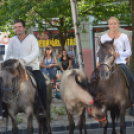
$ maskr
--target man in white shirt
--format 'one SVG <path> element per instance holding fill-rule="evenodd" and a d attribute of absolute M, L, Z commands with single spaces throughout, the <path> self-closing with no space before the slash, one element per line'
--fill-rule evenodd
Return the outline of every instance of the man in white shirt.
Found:
<path fill-rule="evenodd" d="M 38 88 L 39 88 L 38 92 L 42 102 L 44 106 L 44 107 L 39 114 L 40 115 L 46 116 L 45 113 L 44 108 L 46 110 L 46 85 L 44 77 L 42 73 L 39 69 L 38 61 L 39 51 L 38 42 L 36 38 L 31 34 L 28 35 L 25 33 L 26 29 L 25 22 L 22 20 L 16 20 L 14 23 L 14 29 L 17 35 L 17 36 L 12 37 L 10 41 L 7 49 L 6 56 L 5 60 L 12 58 L 18 59 L 22 61 L 26 66 L 31 66 L 33 71 L 32 72 L 37 82 Z M 39 105 L 41 105 L 40 103 Z"/>
<path fill-rule="evenodd" d="M 27 36 L 25 32 L 26 30 L 25 24 L 23 27 L 23 24 L 20 22 L 14 24 L 14 28 L 17 35 L 17 36 L 12 37 L 9 43 L 6 54 L 6 58 L 5 58 L 6 60 L 12 58 L 20 59 L 25 65 L 32 66 L 33 70 L 39 70 L 38 59 L 39 53 L 39 49 L 37 40 L 32 34 L 28 35 Z"/>

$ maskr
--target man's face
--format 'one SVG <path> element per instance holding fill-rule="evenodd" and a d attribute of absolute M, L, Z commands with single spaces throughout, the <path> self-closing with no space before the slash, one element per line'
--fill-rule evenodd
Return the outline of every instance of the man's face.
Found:
<path fill-rule="evenodd" d="M 14 29 L 17 35 L 19 36 L 24 34 L 26 30 L 26 27 L 23 27 L 22 23 L 19 22 L 14 24 Z"/>

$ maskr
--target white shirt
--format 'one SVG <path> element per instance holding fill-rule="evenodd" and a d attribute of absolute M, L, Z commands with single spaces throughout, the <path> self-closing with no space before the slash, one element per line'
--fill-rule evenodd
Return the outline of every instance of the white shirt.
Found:
<path fill-rule="evenodd" d="M 12 38 L 11 39 L 8 45 L 6 53 L 6 57 L 5 60 L 12 58 L 19 59 L 23 59 L 25 61 L 25 65 L 30 66 L 34 69 L 32 70 L 39 70 L 38 58 L 39 54 L 39 49 L 37 40 L 34 35 L 30 34 L 26 36 L 25 39 L 24 38 L 21 42 L 17 36 L 15 36 Z"/>
<path fill-rule="evenodd" d="M 126 64 L 126 58 L 130 57 L 132 53 L 131 50 L 131 48 L 127 35 L 123 33 L 122 32 L 119 38 L 114 40 L 114 45 L 115 45 L 117 50 L 116 50 L 119 54 L 120 55 L 116 58 L 115 63 L 118 64 L 122 64 L 120 63 Z M 106 42 L 107 41 L 113 40 L 108 36 L 107 32 L 106 34 L 102 35 L 101 38 L 101 42 L 102 44 Z"/>

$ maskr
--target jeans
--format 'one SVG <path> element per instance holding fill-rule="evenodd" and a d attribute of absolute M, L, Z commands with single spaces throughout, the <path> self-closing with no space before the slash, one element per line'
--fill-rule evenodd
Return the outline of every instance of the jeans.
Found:
<path fill-rule="evenodd" d="M 41 71 L 47 75 L 49 75 L 50 79 L 56 79 L 56 74 L 54 68 L 52 68 L 48 69 L 50 68 L 45 68 Z"/>
<path fill-rule="evenodd" d="M 43 104 L 45 110 L 47 110 L 47 103 L 46 105 L 47 101 L 46 103 L 47 97 L 47 89 L 45 79 L 41 71 L 39 70 L 33 70 L 32 73 L 34 76 L 36 80 L 38 87 L 39 90 L 38 91 L 40 97 Z"/>

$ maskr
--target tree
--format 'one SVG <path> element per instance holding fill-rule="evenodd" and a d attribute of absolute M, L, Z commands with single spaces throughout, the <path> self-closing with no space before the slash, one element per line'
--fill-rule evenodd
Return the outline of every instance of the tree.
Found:
<path fill-rule="evenodd" d="M 37 23 L 40 31 L 48 30 L 48 27 L 53 27 L 58 29 L 60 37 L 59 37 L 61 45 L 62 45 L 62 49 L 64 49 L 65 42 L 67 38 L 67 33 L 73 26 L 71 9 L 70 2 L 69 0 L 0 0 L 2 3 L 0 6 L 0 26 L 3 26 L 11 24 L 12 26 L 14 20 L 19 18 L 20 19 L 26 20 L 27 24 L 27 26 L 35 26 Z M 129 17 L 124 18 L 122 17 L 123 15 L 122 14 L 129 16 L 130 13 L 128 9 L 128 3 L 125 2 L 113 4 L 114 0 L 77 0 L 78 3 L 79 21 L 86 20 L 86 16 L 89 15 L 94 15 L 96 19 L 95 19 L 94 23 L 96 23 L 101 20 L 108 19 L 111 15 L 115 16 L 119 13 L 122 18 L 122 19 L 125 23 L 130 23 L 130 21 Z M 55 20 L 55 23 L 51 23 L 53 18 L 59 18 Z M 43 22 L 47 22 L 47 24 L 45 23 Z M 125 10 L 125 14 L 124 13 Z"/>
<path fill-rule="evenodd" d="M 13 24 L 13 20 L 20 18 L 27 21 L 27 26 L 35 26 L 37 23 L 40 31 L 48 30 L 48 26 L 49 28 L 52 27 L 57 28 L 59 32 L 59 36 L 60 42 L 62 46 L 62 49 L 64 49 L 65 42 L 67 38 L 67 32 L 73 27 L 72 18 L 71 12 L 70 1 L 66 0 L 45 0 L 47 1 L 41 0 L 6 0 L 8 1 L 3 1 L 1 6 L 0 13 L 1 14 L 0 19 L 1 20 L 0 25 Z M 55 20 L 55 24 L 52 23 L 52 19 L 55 18 L 59 18 Z M 47 25 L 46 23 L 47 21 Z M 5 19 L 2 19 L 3 18 Z"/>
<path fill-rule="evenodd" d="M 80 15 L 82 16 L 85 15 L 92 15 L 96 18 L 95 19 L 93 23 L 94 25 L 101 21 L 108 20 L 111 16 L 115 16 L 115 17 L 119 18 L 120 22 L 120 24 L 126 24 L 130 25 L 131 23 L 131 14 L 130 5 L 128 0 L 85 0 L 84 5 L 80 7 L 81 9 Z"/>

